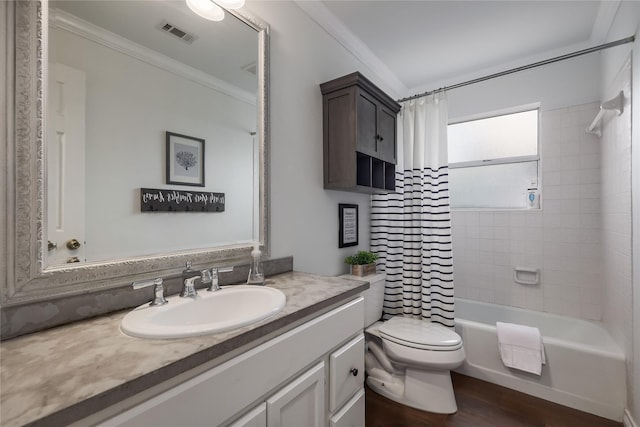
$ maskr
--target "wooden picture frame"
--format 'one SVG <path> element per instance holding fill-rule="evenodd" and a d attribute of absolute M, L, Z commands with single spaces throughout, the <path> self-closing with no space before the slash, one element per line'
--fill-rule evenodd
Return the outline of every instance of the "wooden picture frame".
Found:
<path fill-rule="evenodd" d="M 358 246 L 359 228 L 358 205 L 350 204 L 339 204 L 339 248 L 354 246 Z"/>
<path fill-rule="evenodd" d="M 205 187 L 205 140 L 198 138 L 166 131 L 166 184 Z"/>

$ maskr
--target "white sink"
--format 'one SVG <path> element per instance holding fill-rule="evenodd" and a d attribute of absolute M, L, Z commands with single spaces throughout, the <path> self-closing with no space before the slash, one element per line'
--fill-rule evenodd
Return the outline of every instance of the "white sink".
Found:
<path fill-rule="evenodd" d="M 226 287 L 214 292 L 199 290 L 197 298 L 182 298 L 177 295 L 167 298 L 168 304 L 160 306 L 151 306 L 147 304 L 138 307 L 126 315 L 121 322 L 121 329 L 125 334 L 135 337 L 157 339 L 180 338 L 211 334 L 230 330 L 251 324 L 267 318 L 276 314 L 282 310 L 286 302 L 286 296 L 279 290 L 274 288 L 259 286 L 236 285 Z"/>

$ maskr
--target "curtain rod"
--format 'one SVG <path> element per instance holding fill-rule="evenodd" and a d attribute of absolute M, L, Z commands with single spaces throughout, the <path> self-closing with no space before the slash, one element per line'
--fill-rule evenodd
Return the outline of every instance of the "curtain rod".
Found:
<path fill-rule="evenodd" d="M 560 56 L 511 69 L 460 83 L 425 92 L 398 100 L 398 102 L 402 102 L 415 99 L 433 94 L 442 91 L 455 89 L 484 81 L 518 72 L 545 65 L 576 57 L 629 43 L 634 42 L 636 36 L 631 36 L 626 38 L 596 46 Z"/>

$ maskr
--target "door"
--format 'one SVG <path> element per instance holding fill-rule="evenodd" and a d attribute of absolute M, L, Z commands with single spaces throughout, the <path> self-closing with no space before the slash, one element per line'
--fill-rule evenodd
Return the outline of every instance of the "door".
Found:
<path fill-rule="evenodd" d="M 59 265 L 75 261 L 85 261 L 85 134 L 85 72 L 61 64 L 51 64 L 49 84 L 47 112 L 48 116 L 46 145 L 47 155 L 47 205 L 49 250 L 46 265 Z"/>
<path fill-rule="evenodd" d="M 321 427 L 325 425 L 324 419 L 325 411 L 325 363 L 321 362 L 297 378 L 291 383 L 267 400 L 267 427 Z"/>
<path fill-rule="evenodd" d="M 364 356 L 365 352 L 364 335 L 360 335 L 341 347 L 330 355 L 329 362 L 329 411 L 333 411 L 339 407 L 358 390 L 363 388 L 364 384 Z"/>
<path fill-rule="evenodd" d="M 369 94 L 359 89 L 357 92 L 357 142 L 356 146 L 357 151 L 373 157 L 377 157 L 378 146 L 377 129 L 378 125 L 377 120 L 377 101 Z"/>
<path fill-rule="evenodd" d="M 386 162 L 396 164 L 396 114 L 392 111 L 381 105 L 380 104 L 378 111 L 378 158 Z"/>

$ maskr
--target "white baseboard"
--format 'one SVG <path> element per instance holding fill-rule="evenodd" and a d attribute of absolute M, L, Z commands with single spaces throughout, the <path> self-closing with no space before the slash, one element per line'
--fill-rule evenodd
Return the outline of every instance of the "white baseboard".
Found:
<path fill-rule="evenodd" d="M 629 411 L 626 409 L 624 412 L 623 423 L 624 427 L 639 427 L 633 419 Z"/>

